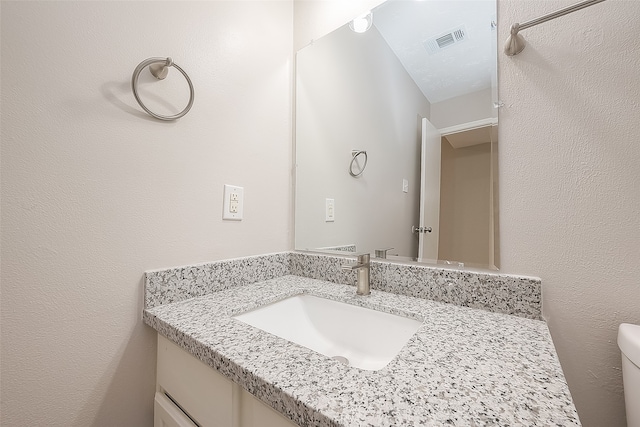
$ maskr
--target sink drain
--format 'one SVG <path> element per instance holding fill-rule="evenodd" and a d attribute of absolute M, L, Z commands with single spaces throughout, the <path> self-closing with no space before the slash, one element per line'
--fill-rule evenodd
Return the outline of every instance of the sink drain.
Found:
<path fill-rule="evenodd" d="M 342 363 L 346 365 L 349 365 L 349 361 L 346 357 L 340 356 L 333 356 L 331 358 Z"/>

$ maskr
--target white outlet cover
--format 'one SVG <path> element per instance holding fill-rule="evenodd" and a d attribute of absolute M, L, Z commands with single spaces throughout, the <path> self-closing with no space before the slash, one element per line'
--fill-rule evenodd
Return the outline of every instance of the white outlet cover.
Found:
<path fill-rule="evenodd" d="M 228 185 L 224 185 L 223 206 L 223 220 L 243 220 L 243 194 L 244 190 L 243 187 Z"/>

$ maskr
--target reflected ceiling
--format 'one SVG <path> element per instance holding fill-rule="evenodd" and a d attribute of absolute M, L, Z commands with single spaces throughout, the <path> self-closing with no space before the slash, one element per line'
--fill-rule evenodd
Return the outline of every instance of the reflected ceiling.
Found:
<path fill-rule="evenodd" d="M 441 0 L 408 1 L 404 0 L 389 0 L 374 10 L 374 25 L 398 57 L 400 61 L 430 102 L 435 103 L 491 87 L 491 74 L 495 64 L 495 59 L 492 49 L 492 23 L 495 19 L 495 0 L 471 0 L 454 2 Z M 444 45 L 448 40 L 447 34 L 453 34 L 455 29 L 462 29 L 464 33 L 463 40 L 439 49 L 435 39 L 444 36 L 439 42 Z M 466 58 L 463 66 L 459 60 L 460 56 Z M 429 53 L 429 40 L 434 48 Z M 441 7 L 446 3 L 448 7 Z"/>

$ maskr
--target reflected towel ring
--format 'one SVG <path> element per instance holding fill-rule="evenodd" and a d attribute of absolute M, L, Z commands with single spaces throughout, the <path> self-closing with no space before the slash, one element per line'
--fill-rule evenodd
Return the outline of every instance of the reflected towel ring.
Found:
<path fill-rule="evenodd" d="M 194 90 L 193 85 L 189 77 L 184 70 L 174 63 L 170 57 L 164 58 L 152 57 L 141 62 L 135 69 L 133 73 L 131 83 L 134 96 L 139 105 L 151 116 L 161 120 L 170 121 L 178 119 L 184 116 L 192 107 L 194 100 Z M 169 116 L 162 115 L 154 113 L 145 106 L 140 97 L 137 89 L 139 76 L 142 70 L 148 66 L 153 76 L 160 80 L 166 78 L 169 67 L 174 67 L 184 76 L 189 86 L 190 94 L 190 98 L 188 103 L 184 110 L 177 114 Z"/>
<path fill-rule="evenodd" d="M 357 177 L 361 176 L 365 169 L 367 165 L 368 159 L 367 152 L 364 150 L 352 150 L 352 159 L 349 166 L 349 174 L 353 177 Z M 358 157 L 360 155 L 364 155 L 364 164 L 361 168 L 359 173 L 354 173 L 353 169 L 354 163 Z"/>

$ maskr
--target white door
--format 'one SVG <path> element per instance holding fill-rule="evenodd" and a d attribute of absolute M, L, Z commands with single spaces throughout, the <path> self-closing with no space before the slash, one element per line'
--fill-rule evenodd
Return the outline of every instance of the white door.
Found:
<path fill-rule="evenodd" d="M 441 156 L 441 133 L 424 117 L 422 123 L 421 179 L 420 210 L 420 222 L 418 231 L 419 239 L 418 260 L 438 260 L 439 221 L 440 205 L 440 178 Z"/>

